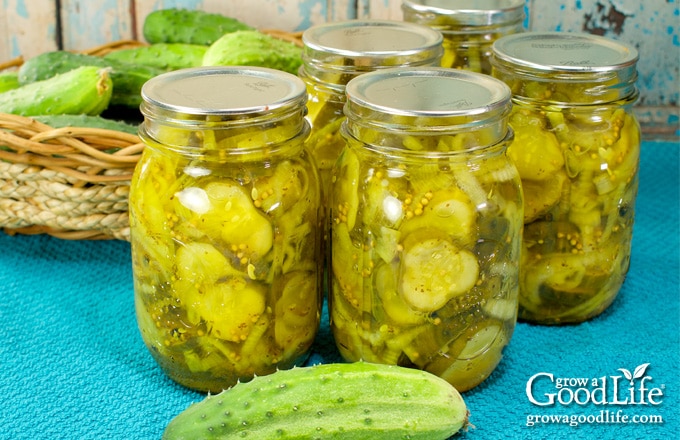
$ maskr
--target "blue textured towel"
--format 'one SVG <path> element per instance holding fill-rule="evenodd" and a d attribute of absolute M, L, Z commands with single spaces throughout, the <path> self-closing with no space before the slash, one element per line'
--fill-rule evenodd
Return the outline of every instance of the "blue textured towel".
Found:
<path fill-rule="evenodd" d="M 679 145 L 667 142 L 644 142 L 631 269 L 617 300 L 602 316 L 577 326 L 545 327 L 519 323 L 501 364 L 489 379 L 464 395 L 475 428 L 456 437 L 464 439 L 540 439 L 547 438 L 652 439 L 676 438 L 679 432 L 680 405 L 679 220 Z M 169 420 L 203 395 L 178 386 L 164 376 L 147 351 L 138 334 L 134 313 L 129 243 L 118 241 L 66 241 L 44 236 L 10 236 L 0 233 L 0 400 L 0 439 L 158 439 Z M 567 382 L 560 395 L 565 403 L 572 397 L 582 401 L 603 382 L 610 394 L 614 385 L 619 386 L 618 401 L 629 399 L 629 403 L 540 405 L 530 402 L 526 392 L 528 379 L 539 373 L 553 373 L 555 382 L 540 374 L 532 387 L 537 404 L 547 402 L 549 394 L 558 393 L 556 378 L 588 379 L 587 386 Z M 324 320 L 309 363 L 340 361 Z M 645 375 L 643 397 L 659 404 L 630 404 L 629 384 L 624 374 L 634 372 Z M 577 426 L 550 422 L 550 416 L 580 416 L 586 422 Z M 664 423 L 632 423 L 636 415 L 649 422 L 660 415 Z M 635 403 L 639 401 L 640 378 L 634 378 Z M 528 417 L 537 416 L 539 423 L 527 427 Z"/>

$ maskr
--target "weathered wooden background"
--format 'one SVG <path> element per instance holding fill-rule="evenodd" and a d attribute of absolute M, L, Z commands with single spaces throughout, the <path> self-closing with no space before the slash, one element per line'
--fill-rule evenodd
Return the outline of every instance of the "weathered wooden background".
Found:
<path fill-rule="evenodd" d="M 144 19 L 149 12 L 160 8 L 178 7 L 222 13 L 239 19 L 257 28 L 274 28 L 291 31 L 304 29 L 318 23 L 355 18 L 371 18 L 402 19 L 400 0 L 99 0 L 2 0 L 0 12 L 0 63 L 19 57 L 27 58 L 42 52 L 57 49 L 85 49 L 121 39 L 143 39 L 142 28 Z M 680 90 L 680 0 L 526 0 L 527 19 L 525 24 L 528 30 L 551 30 L 594 33 L 634 44 L 639 49 L 641 57 L 638 68 L 641 97 L 637 105 L 638 115 L 648 131 L 663 136 L 678 136 L 678 105 Z"/>

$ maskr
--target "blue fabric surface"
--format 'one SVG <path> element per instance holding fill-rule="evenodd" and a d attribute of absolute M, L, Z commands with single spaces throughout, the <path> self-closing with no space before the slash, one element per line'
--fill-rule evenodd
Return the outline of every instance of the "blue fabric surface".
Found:
<path fill-rule="evenodd" d="M 545 327 L 519 323 L 501 364 L 489 379 L 464 395 L 475 428 L 455 437 L 463 439 L 546 439 L 550 438 L 649 439 L 676 438 L 680 430 L 680 310 L 679 145 L 672 142 L 644 142 L 643 148 L 631 267 L 628 277 L 616 301 L 604 314 L 591 321 L 575 326 Z M 44 236 L 11 236 L 0 233 L 0 399 L 0 439 L 158 439 L 169 420 L 203 395 L 183 388 L 166 378 L 150 356 L 138 335 L 134 313 L 129 243 L 118 241 L 66 241 Z M 560 404 L 541 406 L 531 403 L 526 393 L 527 382 L 535 373 L 553 373 L 555 378 L 588 378 L 590 391 L 592 378 L 605 378 L 609 393 L 618 375 L 619 401 L 630 398 L 623 369 L 632 372 L 645 363 L 646 389 L 657 388 L 656 404 Z M 587 423 L 574 426 L 546 422 L 527 427 L 527 416 L 607 415 L 611 422 L 622 416 L 662 416 L 663 423 Z M 309 363 L 340 361 L 324 319 Z M 544 394 L 559 391 L 544 376 L 534 386 L 536 398 L 544 400 Z"/>

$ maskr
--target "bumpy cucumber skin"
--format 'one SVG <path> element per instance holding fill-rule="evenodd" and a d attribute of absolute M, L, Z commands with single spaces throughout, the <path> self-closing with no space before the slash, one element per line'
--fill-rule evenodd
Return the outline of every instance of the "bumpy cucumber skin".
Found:
<path fill-rule="evenodd" d="M 135 135 L 138 133 L 138 126 L 122 121 L 104 118 L 105 117 L 80 114 L 75 115 L 65 114 L 58 115 L 38 115 L 32 116 L 32 118 L 53 128 L 76 127 L 97 128 L 117 131 Z"/>
<path fill-rule="evenodd" d="M 302 62 L 302 50 L 294 44 L 254 30 L 249 30 L 232 32 L 223 36 L 209 47 L 203 59 L 203 66 L 227 66 L 242 65 L 267 67 L 284 71 L 296 75 Z"/>
<path fill-rule="evenodd" d="M 113 51 L 105 55 L 104 58 L 132 64 L 144 65 L 159 69 L 168 70 L 176 70 L 184 68 L 196 67 L 200 66 L 204 55 L 208 47 L 204 45 L 177 43 L 157 43 L 151 45 Z"/>
<path fill-rule="evenodd" d="M 182 43 L 204 45 L 210 45 L 225 34 L 239 30 L 248 30 L 253 28 L 234 18 L 198 10 L 190 10 L 179 8 L 168 8 L 151 12 L 144 20 L 143 29 L 144 38 L 150 43 Z"/>
<path fill-rule="evenodd" d="M 201 439 L 305 439 L 382 440 L 403 439 L 444 440 L 467 426 L 468 411 L 463 399 L 453 386 L 439 377 L 420 370 L 392 365 L 358 362 L 349 364 L 328 364 L 282 370 L 267 376 L 259 376 L 247 383 L 240 383 L 229 389 L 190 406 L 171 421 L 163 434 L 163 440 Z"/>
<path fill-rule="evenodd" d="M 11 71 L 9 72 L 4 72 L 0 73 L 0 93 L 10 90 L 18 88 L 20 84 L 18 80 L 18 71 Z"/>
<path fill-rule="evenodd" d="M 111 100 L 113 85 L 108 70 L 93 66 L 83 66 L 41 81 L 37 81 L 0 94 L 0 112 L 29 116 L 52 114 L 77 114 L 98 115 L 108 108 Z"/>
<path fill-rule="evenodd" d="M 96 66 L 100 68 L 109 68 L 111 77 L 114 87 L 111 101 L 111 105 L 119 105 L 136 108 L 141 104 L 141 88 L 146 81 L 164 72 L 164 70 L 144 65 L 137 65 L 95 56 L 59 50 L 47 52 L 37 55 L 26 60 L 19 70 L 19 80 L 21 84 L 25 84 L 46 79 L 60 73 L 64 73 L 77 67 L 86 66 Z"/>

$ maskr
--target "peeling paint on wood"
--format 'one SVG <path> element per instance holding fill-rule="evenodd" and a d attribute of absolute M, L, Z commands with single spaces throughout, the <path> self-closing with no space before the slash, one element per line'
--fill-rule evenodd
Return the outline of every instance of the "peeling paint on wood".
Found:
<path fill-rule="evenodd" d="M 21 56 L 25 58 L 47 51 L 56 49 L 58 45 L 56 1 L 52 0 L 2 0 L 3 7 L 0 11 L 0 63 L 7 60 Z"/>

